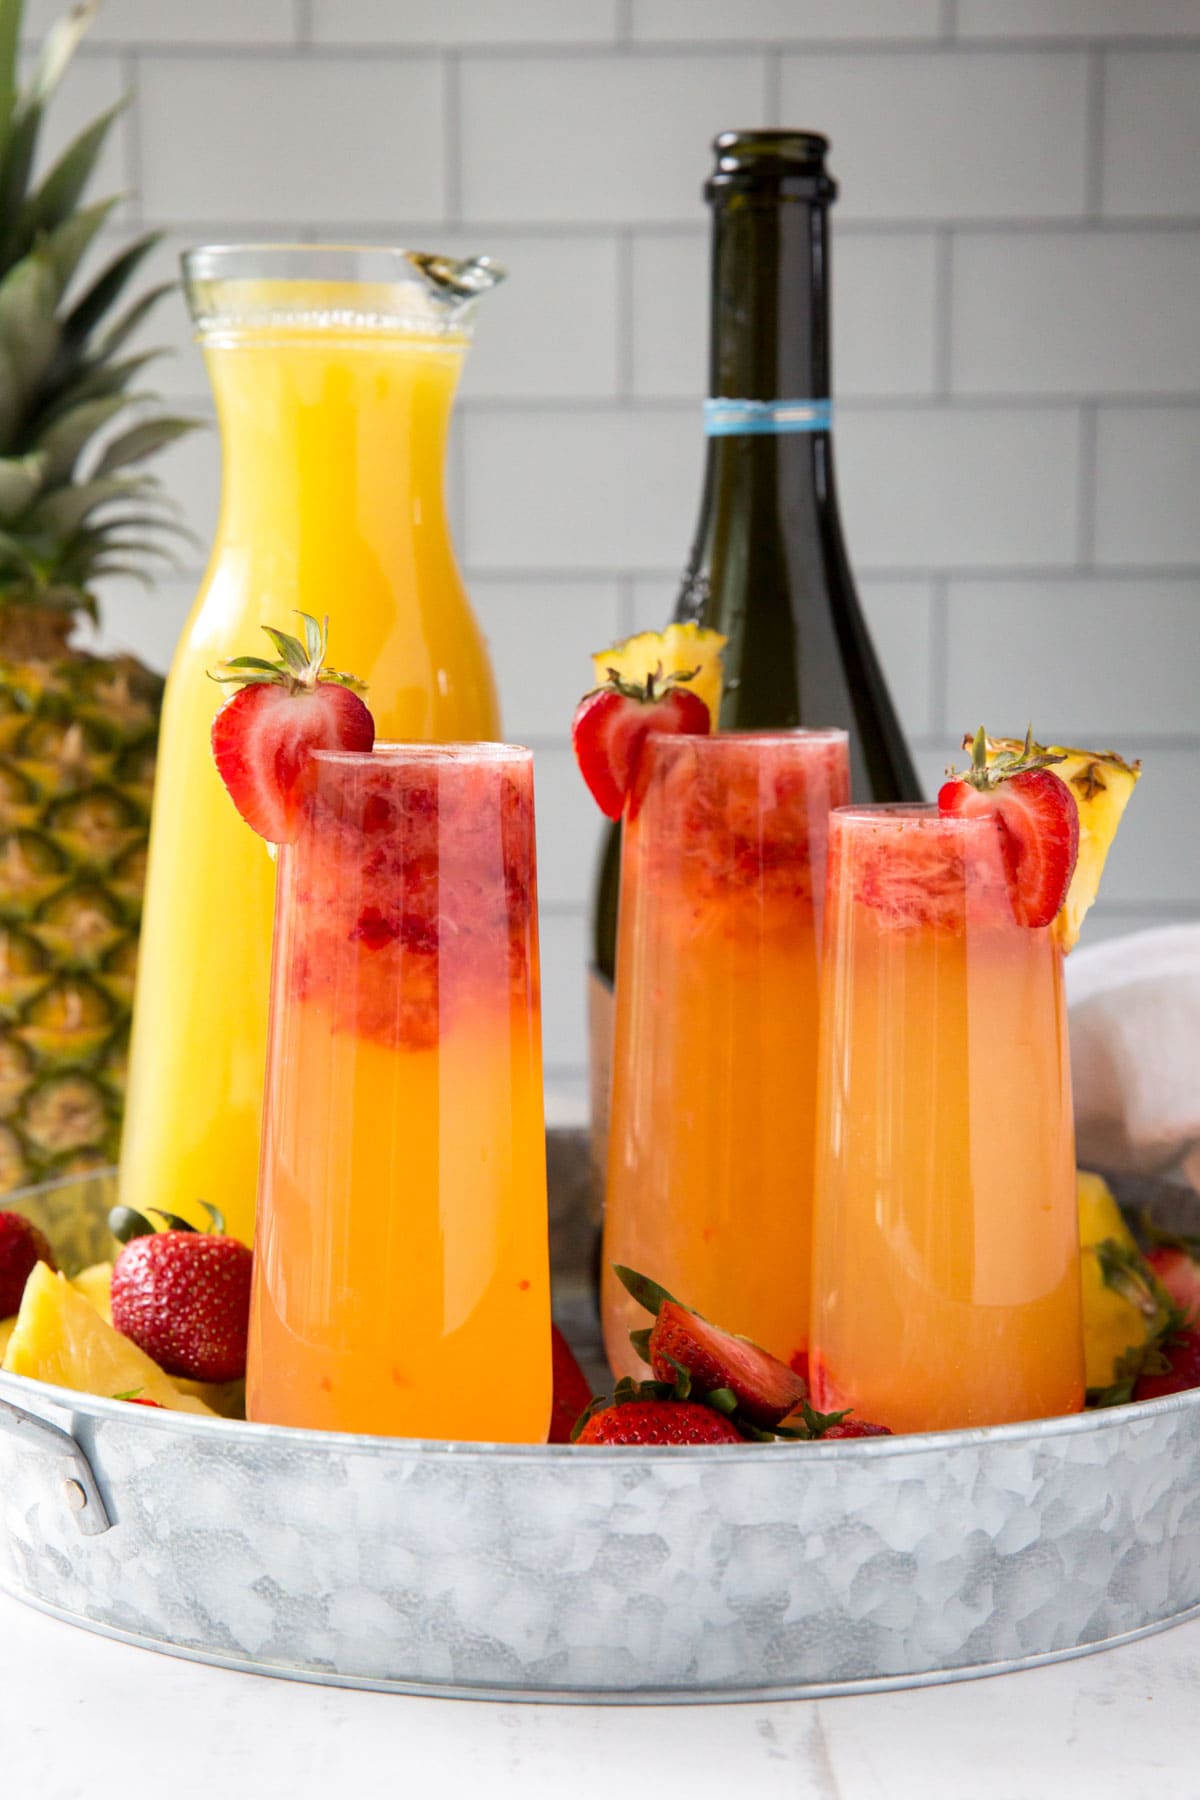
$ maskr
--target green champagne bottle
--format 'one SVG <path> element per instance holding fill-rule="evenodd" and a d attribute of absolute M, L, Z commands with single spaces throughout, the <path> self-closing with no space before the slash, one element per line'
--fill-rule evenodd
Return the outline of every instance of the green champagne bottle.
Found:
<path fill-rule="evenodd" d="M 838 514 L 831 433 L 828 209 L 838 191 L 825 166 L 827 140 L 814 132 L 765 130 L 722 133 L 715 141 L 716 165 L 704 191 L 713 213 L 709 397 L 704 407 L 708 449 L 698 526 L 675 612 L 677 621 L 693 620 L 726 635 L 721 730 L 838 725 L 849 732 L 853 794 L 858 800 L 920 799 L 919 784 L 856 593 Z M 601 1168 L 607 1129 L 620 858 L 618 829 L 607 835 L 597 884 L 589 1003 L 593 1151 Z"/>

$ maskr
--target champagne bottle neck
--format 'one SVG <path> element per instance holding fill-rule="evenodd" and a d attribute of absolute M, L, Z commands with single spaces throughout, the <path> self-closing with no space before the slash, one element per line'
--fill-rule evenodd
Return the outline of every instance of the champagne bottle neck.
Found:
<path fill-rule="evenodd" d="M 711 435 L 743 429 L 767 434 L 826 428 L 829 408 L 816 407 L 816 425 L 797 403 L 828 403 L 830 389 L 827 204 L 823 198 L 804 197 L 768 190 L 761 193 L 739 191 L 714 196 L 714 214 L 709 387 L 710 400 L 751 402 L 741 422 L 733 409 L 708 406 L 707 417 Z"/>

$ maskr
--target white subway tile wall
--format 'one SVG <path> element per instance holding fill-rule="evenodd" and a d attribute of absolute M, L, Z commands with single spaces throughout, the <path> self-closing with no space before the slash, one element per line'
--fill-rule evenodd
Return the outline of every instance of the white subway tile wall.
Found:
<path fill-rule="evenodd" d="M 706 367 L 706 213 L 701 197 L 712 135 L 725 127 L 788 123 L 826 131 L 843 196 L 835 211 L 833 283 L 840 489 L 864 602 L 926 782 L 932 788 L 965 727 L 1039 725 L 1143 754 L 1148 765 L 1089 936 L 1200 913 L 1200 0 L 647 0 L 105 0 L 54 120 L 50 151 L 97 109 L 133 92 L 102 169 L 105 185 L 128 196 L 104 237 L 106 253 L 149 225 L 165 232 L 145 279 L 169 279 L 186 244 L 235 237 L 393 241 L 497 255 L 512 278 L 484 307 L 461 401 L 449 479 L 459 552 L 493 651 L 509 732 L 536 745 L 547 1068 L 561 1089 L 583 1075 L 586 905 L 600 831 L 570 759 L 566 727 L 593 648 L 667 616 L 695 520 L 702 455 L 698 405 Z M 151 595 L 114 585 L 101 638 L 166 667 L 204 556 L 199 548 Z M 207 420 L 212 408 L 180 298 L 172 296 L 138 338 L 175 352 L 155 368 L 159 390 Z M 203 545 L 216 521 L 220 451 L 211 430 L 173 447 L 159 465 Z M 63 0 L 29 0 L 30 42 L 62 10 Z"/>

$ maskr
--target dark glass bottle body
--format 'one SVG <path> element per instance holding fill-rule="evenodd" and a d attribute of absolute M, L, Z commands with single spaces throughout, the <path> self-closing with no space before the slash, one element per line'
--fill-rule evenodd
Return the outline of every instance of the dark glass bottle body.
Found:
<path fill-rule="evenodd" d="M 717 166 L 704 191 L 713 211 L 708 449 L 699 523 L 675 613 L 726 635 L 721 730 L 790 726 L 840 726 L 849 732 L 852 788 L 856 800 L 919 799 L 918 780 L 856 595 L 839 519 L 828 416 L 830 385 L 828 210 L 837 188 L 825 169 L 826 139 L 806 132 L 725 133 L 716 140 Z M 593 1122 L 604 1128 L 610 1005 L 604 992 L 614 973 L 619 875 L 619 833 L 612 831 L 605 846 L 596 900 L 592 994 Z"/>

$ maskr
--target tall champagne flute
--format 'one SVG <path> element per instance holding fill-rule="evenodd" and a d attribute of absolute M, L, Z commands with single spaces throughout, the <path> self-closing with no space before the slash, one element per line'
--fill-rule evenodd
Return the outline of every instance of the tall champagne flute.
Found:
<path fill-rule="evenodd" d="M 834 730 L 649 737 L 624 835 L 612 1122 L 608 1161 L 602 1297 L 606 1351 L 616 1373 L 646 1373 L 627 1337 L 646 1317 L 612 1273 L 613 1262 L 636 1267 L 714 1320 L 790 1360 L 806 1351 L 820 934 L 828 812 L 848 798 L 848 735 Z"/>
<path fill-rule="evenodd" d="M 501 1441 L 544 1441 L 550 1409 L 550 1326 L 531 754 L 497 744 L 384 745 L 367 754 L 319 752 L 298 838 L 280 854 L 248 1376 L 247 1414 L 254 1420 L 389 1435 Z"/>
<path fill-rule="evenodd" d="M 847 808 L 832 815 L 821 1020 L 821 1059 L 813 1270 L 813 1387 L 819 1408 L 855 1407 L 859 1415 L 907 1432 L 993 1424 L 1077 1412 L 1084 1398 L 1072 1111 L 1061 954 L 1050 929 L 1019 924 L 1009 901 L 998 820 L 993 815 L 944 817 L 932 806 Z"/>

